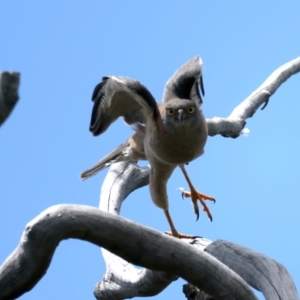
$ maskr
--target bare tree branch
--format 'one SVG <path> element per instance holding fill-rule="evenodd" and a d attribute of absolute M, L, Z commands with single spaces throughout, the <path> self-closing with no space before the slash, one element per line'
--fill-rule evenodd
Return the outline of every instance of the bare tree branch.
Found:
<path fill-rule="evenodd" d="M 12 111 L 19 98 L 18 93 L 19 84 L 20 80 L 20 74 L 15 72 L 4 72 L 0 73 L 0 127 L 8 117 Z"/>
<path fill-rule="evenodd" d="M 187 299 L 190 300 L 217 300 L 215 299 L 214 299 L 209 296 L 194 286 L 190 284 L 184 284 L 183 287 L 183 292 Z"/>
<path fill-rule="evenodd" d="M 216 117 L 207 121 L 209 130 L 209 135 L 212 136 L 220 134 L 226 137 L 230 137 L 235 138 L 239 136 L 241 131 L 244 127 L 246 123 L 245 119 L 252 117 L 259 107 L 263 105 L 262 109 L 265 108 L 270 98 L 276 91 L 287 79 L 293 75 L 297 74 L 300 70 L 300 56 L 275 70 L 265 81 L 261 86 L 257 88 L 254 92 L 237 106 L 232 112 L 229 117 L 225 119 Z"/>
<path fill-rule="evenodd" d="M 235 273 L 212 256 L 202 251 L 198 251 L 190 245 L 180 240 L 161 233 L 152 229 L 92 207 L 80 205 L 57 205 L 47 209 L 30 222 L 26 227 L 18 246 L 0 268 L 0 300 L 14 299 L 32 288 L 42 278 L 50 264 L 56 248 L 62 240 L 70 238 L 85 240 L 102 247 L 130 262 L 154 270 L 158 270 L 174 274 L 181 277 L 219 299 L 239 299 L 252 300 L 257 299 L 246 283 Z"/>
<path fill-rule="evenodd" d="M 267 300 L 278 300 L 282 299 L 297 300 L 298 298 L 296 288 L 291 277 L 286 269 L 282 265 L 271 259 L 261 254 L 241 246 L 225 241 L 219 240 L 214 242 L 201 238 L 193 240 L 191 243 L 199 252 L 203 250 L 216 258 L 238 274 L 251 286 L 262 292 Z M 142 296 L 150 296 L 158 294 L 177 278 L 174 274 L 144 269 L 137 269 L 132 265 L 115 255 L 104 249 L 103 250 L 103 255 L 106 262 L 107 271 L 102 281 L 97 284 L 94 291 L 95 297 L 100 300 L 109 299 L 124 299 Z M 115 215 L 119 213 L 122 203 L 130 192 L 141 186 L 148 184 L 150 167 L 139 168 L 134 162 L 125 162 L 115 164 L 111 167 L 102 186 L 100 204 L 100 208 Z M 194 299 L 208 299 L 214 295 L 204 293 L 205 289 L 201 289 L 193 288 L 186 291 L 187 295 L 194 297 Z M 187 242 L 187 240 L 182 240 L 182 242 Z M 215 297 L 213 299 L 223 299 Z"/>
<path fill-rule="evenodd" d="M 284 266 L 272 259 L 264 255 L 244 247 L 222 240 L 217 240 L 206 247 L 205 251 L 213 256 L 225 264 L 242 277 L 249 285 L 262 292 L 266 300 L 279 300 L 284 299 L 295 300 L 299 299 L 296 287 L 289 273 Z M 202 291 L 190 284 L 183 285 L 183 291 L 186 297 L 191 300 L 214 300 Z"/>
<path fill-rule="evenodd" d="M 95 286 L 94 294 L 97 299 L 122 299 L 131 298 L 135 296 L 150 296 L 158 294 L 169 285 L 173 281 L 179 277 L 174 274 L 146 269 L 140 270 L 119 257 L 102 248 L 102 253 L 106 263 L 107 271 L 101 282 Z M 106 177 L 101 190 L 101 198 L 99 208 L 115 215 L 119 214 L 123 200 L 133 191 L 149 183 L 149 167 L 139 168 L 134 162 L 125 162 L 112 165 Z"/>
<path fill-rule="evenodd" d="M 295 285 L 289 273 L 284 266 L 272 259 L 264 255 L 244 247 L 222 240 L 218 240 L 206 247 L 205 251 L 213 256 L 226 265 L 242 277 L 249 285 L 262 292 L 266 299 L 279 300 L 284 299 L 295 300 L 299 299 Z"/>
<path fill-rule="evenodd" d="M 97 299 L 123 299 L 141 296 L 150 296 L 158 294 L 169 285 L 173 281 L 179 277 L 173 274 L 145 269 L 141 270 L 137 269 L 133 266 L 117 256 L 102 248 L 102 251 L 106 264 L 107 271 L 101 282 L 95 286 L 94 294 Z M 124 162 L 115 164 L 111 167 L 102 186 L 100 198 L 100 203 L 99 208 L 113 214 L 119 214 L 122 203 L 131 192 L 140 187 L 147 185 L 149 182 L 149 175 L 150 167 L 139 168 L 134 162 Z M 211 242 L 206 240 L 202 242 L 207 245 Z"/>

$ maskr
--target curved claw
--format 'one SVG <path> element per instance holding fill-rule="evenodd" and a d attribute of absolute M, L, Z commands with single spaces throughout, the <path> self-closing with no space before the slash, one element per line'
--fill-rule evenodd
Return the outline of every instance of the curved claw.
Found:
<path fill-rule="evenodd" d="M 181 187 L 176 189 L 182 192 L 181 194 L 183 201 L 184 199 L 184 192 L 185 192 L 184 188 Z"/>
<path fill-rule="evenodd" d="M 199 236 L 194 236 L 182 234 L 177 232 L 177 235 L 175 236 L 171 233 L 173 232 L 167 231 L 164 232 L 164 233 L 170 236 L 181 239 L 191 239 L 193 243 L 194 241 L 194 244 L 197 238 L 203 238 Z"/>
<path fill-rule="evenodd" d="M 199 217 L 199 212 L 196 212 L 196 220 L 194 221 L 198 221 Z M 213 220 L 212 216 L 208 215 L 209 218 L 212 223 Z"/>
<path fill-rule="evenodd" d="M 198 241 L 195 239 L 201 239 L 204 237 L 200 236 L 192 236 L 192 240 L 193 239 L 190 244 L 194 244 Z"/>

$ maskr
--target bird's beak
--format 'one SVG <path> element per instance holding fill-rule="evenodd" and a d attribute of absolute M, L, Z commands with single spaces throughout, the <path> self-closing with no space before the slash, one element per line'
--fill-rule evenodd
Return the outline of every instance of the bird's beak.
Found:
<path fill-rule="evenodd" d="M 179 109 L 178 111 L 178 115 L 177 116 L 178 120 L 182 123 L 184 115 L 184 113 L 183 109 Z"/>

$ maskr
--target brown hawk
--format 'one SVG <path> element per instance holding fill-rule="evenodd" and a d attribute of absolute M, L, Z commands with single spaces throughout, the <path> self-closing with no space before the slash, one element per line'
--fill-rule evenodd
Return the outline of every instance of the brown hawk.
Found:
<path fill-rule="evenodd" d="M 200 193 L 194 188 L 184 166 L 203 154 L 208 132 L 206 121 L 201 109 L 202 99 L 199 87 L 204 96 L 204 90 L 202 76 L 202 62 L 200 57 L 196 56 L 179 68 L 166 84 L 161 105 L 157 103 L 146 87 L 134 79 L 117 76 L 103 77 L 101 82 L 95 87 L 92 97 L 94 104 L 91 117 L 90 130 L 94 136 L 98 136 L 107 130 L 110 125 L 117 119 L 122 116 L 127 124 L 134 125 L 135 133 L 121 145 L 106 156 L 90 169 L 80 174 L 83 179 L 89 178 L 101 170 L 116 162 L 127 161 L 148 160 L 151 167 L 149 182 L 151 197 L 156 206 L 163 209 L 171 229 L 172 235 L 180 238 L 191 237 L 179 233 L 175 228 L 170 215 L 166 184 L 176 166 L 181 169 L 189 185 L 190 192 L 183 191 L 183 196 L 191 197 L 198 220 L 199 215 L 198 200 L 200 201 L 209 218 L 213 220 L 204 200 L 215 200 L 211 197 Z"/>

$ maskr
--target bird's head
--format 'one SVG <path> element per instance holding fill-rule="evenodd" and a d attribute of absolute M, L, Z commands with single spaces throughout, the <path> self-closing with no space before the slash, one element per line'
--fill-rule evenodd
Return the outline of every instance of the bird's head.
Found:
<path fill-rule="evenodd" d="M 199 109 L 195 102 L 190 100 L 182 99 L 173 99 L 166 104 L 162 113 L 162 119 L 165 126 L 170 127 L 168 126 L 184 128 L 188 126 L 198 126 L 202 120 L 201 114 Z"/>

